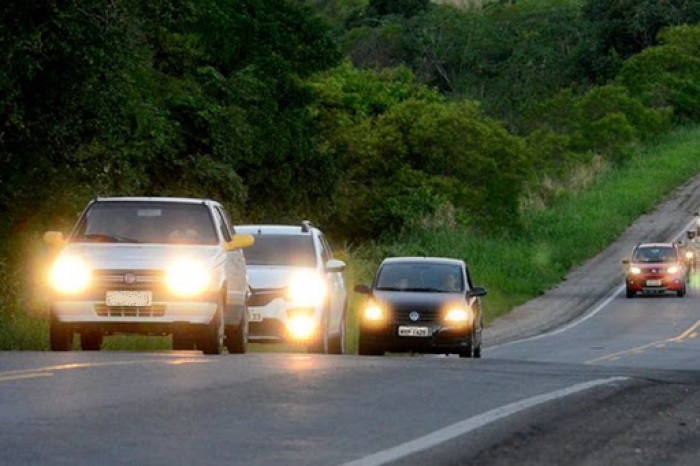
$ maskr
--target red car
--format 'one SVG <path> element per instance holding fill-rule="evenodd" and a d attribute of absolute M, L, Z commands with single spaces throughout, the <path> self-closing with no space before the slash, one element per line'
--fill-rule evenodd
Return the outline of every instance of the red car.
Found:
<path fill-rule="evenodd" d="M 686 294 L 686 267 L 683 255 L 682 255 L 676 243 L 639 243 L 634 248 L 630 258 L 622 261 L 626 268 L 625 272 L 626 292 L 627 298 L 633 298 L 637 293 L 648 294 L 665 294 L 669 292 L 675 292 L 679 298 Z"/>

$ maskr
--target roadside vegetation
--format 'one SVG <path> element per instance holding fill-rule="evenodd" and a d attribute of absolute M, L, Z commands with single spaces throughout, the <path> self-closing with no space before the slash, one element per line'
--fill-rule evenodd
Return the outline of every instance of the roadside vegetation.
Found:
<path fill-rule="evenodd" d="M 0 349 L 47 349 L 48 332 L 42 291 L 46 252 L 39 239 L 46 228 L 67 230 L 88 199 L 100 195 L 168 195 L 213 197 L 223 202 L 240 222 L 295 222 L 308 217 L 324 227 L 349 265 L 347 285 L 369 280 L 379 260 L 386 255 L 425 254 L 463 257 L 472 265 L 476 282 L 487 287 L 487 321 L 551 287 L 571 268 L 603 248 L 633 220 L 699 171 L 700 69 L 700 4 L 689 0 L 629 2 L 625 0 L 449 2 L 369 0 L 247 1 L 234 0 L 146 1 L 69 0 L 58 5 L 7 0 L 0 8 L 0 210 Z M 141 340 L 108 340 L 108 348 L 140 348 Z M 356 309 L 356 296 L 351 292 L 351 312 Z"/>

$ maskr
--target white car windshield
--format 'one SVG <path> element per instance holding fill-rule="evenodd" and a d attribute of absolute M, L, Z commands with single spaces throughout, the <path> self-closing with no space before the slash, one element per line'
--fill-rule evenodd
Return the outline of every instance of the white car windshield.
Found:
<path fill-rule="evenodd" d="M 75 242 L 128 243 L 200 244 L 217 244 L 218 241 L 214 224 L 208 208 L 202 204 L 155 202 L 99 201 L 92 204 L 81 220 L 71 238 Z"/>
<path fill-rule="evenodd" d="M 285 235 L 263 234 L 254 235 L 255 240 L 252 246 L 243 250 L 247 265 L 282 266 L 305 267 L 316 267 L 316 254 L 311 236 L 307 235 Z"/>

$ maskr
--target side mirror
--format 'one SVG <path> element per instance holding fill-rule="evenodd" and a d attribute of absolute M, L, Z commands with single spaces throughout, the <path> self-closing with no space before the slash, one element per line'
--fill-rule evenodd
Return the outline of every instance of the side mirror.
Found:
<path fill-rule="evenodd" d="M 63 246 L 66 242 L 62 232 L 56 231 L 48 231 L 44 233 L 43 239 L 45 243 L 51 246 Z"/>
<path fill-rule="evenodd" d="M 225 248 L 227 251 L 231 251 L 235 249 L 247 248 L 254 244 L 254 236 L 247 234 L 235 234 L 232 241 L 225 243 Z"/>
<path fill-rule="evenodd" d="M 620 262 L 624 265 L 628 265 L 630 263 L 629 259 L 624 259 Z"/>
<path fill-rule="evenodd" d="M 371 288 L 368 286 L 364 284 L 356 284 L 354 287 L 354 291 L 361 294 L 367 294 L 367 295 L 371 294 Z"/>
<path fill-rule="evenodd" d="M 335 259 L 331 259 L 326 262 L 325 266 L 325 270 L 328 272 L 341 272 L 345 269 L 346 265 L 343 261 Z"/>
<path fill-rule="evenodd" d="M 475 287 L 472 289 L 467 291 L 467 296 L 469 297 L 473 297 L 484 296 L 488 293 L 487 292 L 486 288 L 482 287 Z"/>

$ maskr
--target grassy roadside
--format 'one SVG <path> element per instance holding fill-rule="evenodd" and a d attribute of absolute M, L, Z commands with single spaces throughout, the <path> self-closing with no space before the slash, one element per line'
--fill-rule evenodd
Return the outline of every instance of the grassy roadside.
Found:
<path fill-rule="evenodd" d="M 432 255 L 464 258 L 471 266 L 475 284 L 486 286 L 490 292 L 485 301 L 486 322 L 506 313 L 515 306 L 537 296 L 560 281 L 570 269 L 602 250 L 639 216 L 651 210 L 673 190 L 700 172 L 700 127 L 675 131 L 658 144 L 638 153 L 622 167 L 608 171 L 587 191 L 563 199 L 549 210 L 532 214 L 515 238 L 495 238 L 471 236 L 455 230 L 443 230 L 416 232 L 387 243 L 352 246 L 340 252 L 339 257 L 347 262 L 346 284 L 349 298 L 348 315 L 348 352 L 356 352 L 357 312 L 362 298 L 351 290 L 356 283 L 369 283 L 380 259 L 387 256 L 410 255 Z M 44 350 L 48 348 L 48 323 L 42 315 L 20 311 L 4 312 L 11 307 L 22 308 L 22 302 L 13 306 L 5 301 L 0 317 L 0 350 Z M 107 350 L 166 350 L 170 348 L 170 337 L 108 337 L 105 341 Z M 251 351 L 298 350 L 292 347 L 280 346 L 251 345 Z"/>

